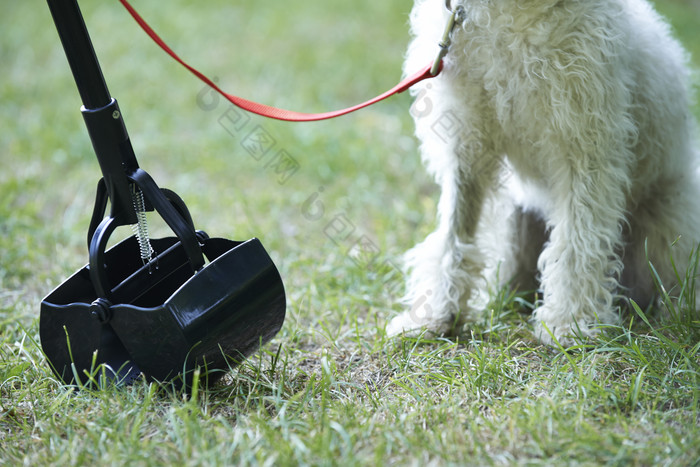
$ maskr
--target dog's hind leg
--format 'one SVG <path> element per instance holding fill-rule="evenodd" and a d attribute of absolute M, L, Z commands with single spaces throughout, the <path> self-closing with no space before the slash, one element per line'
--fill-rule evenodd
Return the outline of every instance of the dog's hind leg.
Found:
<path fill-rule="evenodd" d="M 650 190 L 648 197 L 637 204 L 631 214 L 624 254 L 624 269 L 621 280 L 621 284 L 626 295 L 644 309 L 660 297 L 664 301 L 672 299 L 661 308 L 676 312 L 679 306 L 697 310 L 700 277 L 692 274 L 699 272 L 696 268 L 697 250 L 700 238 L 700 176 L 691 166 L 686 172 L 675 175 L 671 180 L 661 182 L 658 189 Z M 660 280 L 668 297 L 662 297 L 662 290 L 653 278 L 652 274 Z"/>
<path fill-rule="evenodd" d="M 511 240 L 506 242 L 501 241 L 502 247 L 510 250 L 504 251 L 499 269 L 500 285 L 508 285 L 513 289 L 523 292 L 530 292 L 534 295 L 539 286 L 537 263 L 547 239 L 546 224 L 540 213 L 532 209 L 516 206 L 508 220 L 508 234 Z"/>
<path fill-rule="evenodd" d="M 488 288 L 480 291 L 480 295 L 471 299 L 472 307 L 485 310 L 496 292 L 504 288 L 521 293 L 524 298 L 534 303 L 539 286 L 538 259 L 542 252 L 548 236 L 546 223 L 539 207 L 520 205 L 524 188 L 522 182 L 507 164 L 505 165 L 498 184 L 498 190 L 487 199 L 481 218 L 476 242 L 486 259 L 484 274 Z"/>

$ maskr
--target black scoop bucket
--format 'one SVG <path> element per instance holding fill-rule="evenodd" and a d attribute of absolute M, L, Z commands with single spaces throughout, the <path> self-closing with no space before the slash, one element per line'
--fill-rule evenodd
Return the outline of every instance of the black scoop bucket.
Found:
<path fill-rule="evenodd" d="M 185 203 L 172 191 L 159 188 L 148 174 L 139 168 L 117 103 L 109 94 L 76 0 L 47 0 L 83 102 L 82 111 L 103 175 L 98 185 L 96 201 L 88 236 L 89 263 L 49 294 L 41 303 L 40 332 L 42 348 L 56 375 L 66 384 L 92 384 L 104 379 L 128 385 L 140 376 L 153 381 L 170 381 L 187 384 L 198 367 L 209 383 L 214 382 L 276 335 L 284 322 L 286 301 L 283 283 L 275 266 L 259 240 L 236 241 L 210 237 L 196 229 Z M 144 213 L 156 210 L 176 236 L 159 239 L 148 239 Z M 136 225 L 135 235 L 107 249 L 109 238 L 118 226 Z M 111 213 L 105 217 L 108 201 Z"/>

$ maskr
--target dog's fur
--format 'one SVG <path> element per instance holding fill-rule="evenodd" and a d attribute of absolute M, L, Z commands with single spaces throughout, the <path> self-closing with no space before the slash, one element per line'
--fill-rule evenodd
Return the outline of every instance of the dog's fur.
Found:
<path fill-rule="evenodd" d="M 644 0 L 452 0 L 452 7 L 462 7 L 466 15 L 454 30 L 453 41 L 440 76 L 413 89 L 416 100 L 412 108 L 424 162 L 441 188 L 437 230 L 408 253 L 407 310 L 392 320 L 387 329 L 388 334 L 417 333 L 424 329 L 440 335 L 465 322 L 480 319 L 488 287 L 506 279 L 522 289 L 539 289 L 541 299 L 533 315 L 536 335 L 543 342 L 568 344 L 595 334 L 598 323 L 617 323 L 621 296 L 632 298 L 643 307 L 653 301 L 655 289 L 645 253 L 669 288 L 676 283 L 671 264 L 671 254 L 678 269 L 683 271 L 700 237 L 700 157 L 694 137 L 695 125 L 689 109 L 691 94 L 686 54 L 665 23 Z M 411 17 L 413 39 L 407 54 L 405 73 L 411 73 L 433 60 L 448 16 L 443 0 L 416 0 Z"/>

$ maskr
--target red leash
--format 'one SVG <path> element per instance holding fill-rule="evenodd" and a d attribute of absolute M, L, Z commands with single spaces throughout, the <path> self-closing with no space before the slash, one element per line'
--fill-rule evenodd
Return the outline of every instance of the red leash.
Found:
<path fill-rule="evenodd" d="M 363 108 L 385 99 L 395 94 L 403 92 L 418 82 L 436 76 L 431 73 L 432 64 L 405 79 L 388 91 L 366 102 L 348 108 L 330 112 L 312 114 L 295 112 L 277 108 L 258 103 L 226 93 L 217 86 L 213 81 L 179 57 L 155 32 L 126 0 L 119 0 L 145 32 L 169 55 L 201 80 L 235 105 L 247 111 L 263 116 L 279 120 L 302 122 L 315 121 L 329 119 L 347 114 Z"/>

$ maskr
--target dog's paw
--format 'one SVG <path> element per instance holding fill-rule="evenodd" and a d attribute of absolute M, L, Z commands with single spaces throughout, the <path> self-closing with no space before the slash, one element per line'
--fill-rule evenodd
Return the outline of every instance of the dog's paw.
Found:
<path fill-rule="evenodd" d="M 591 344 L 599 333 L 599 328 L 576 322 L 561 324 L 563 323 L 551 324 L 544 321 L 535 320 L 533 324 L 533 331 L 536 338 L 543 344 L 557 348 L 569 348 L 574 346 Z"/>
<path fill-rule="evenodd" d="M 455 324 L 454 319 L 451 315 L 440 317 L 421 318 L 411 311 L 405 311 L 392 319 L 386 327 L 386 333 L 388 337 L 394 337 L 402 335 L 408 337 L 427 337 L 425 338 L 439 337 L 450 333 L 453 329 Z"/>

